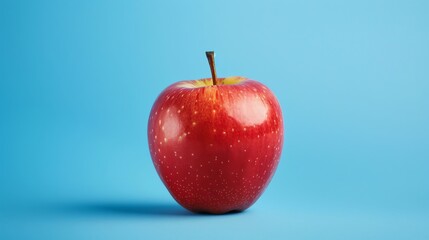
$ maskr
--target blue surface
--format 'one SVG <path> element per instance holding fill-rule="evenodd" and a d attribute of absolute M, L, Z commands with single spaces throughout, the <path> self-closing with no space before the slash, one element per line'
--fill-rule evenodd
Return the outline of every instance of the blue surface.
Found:
<path fill-rule="evenodd" d="M 170 238 L 233 239 L 429 239 L 429 1 L 187 1 L 83 1 L 0 1 L 0 8 L 0 189 L 0 239 L 166 239 Z M 146 126 L 150 107 L 159 93 L 172 82 L 211 76 L 204 53 L 207 49 L 217 51 L 217 68 L 219 76 L 242 75 L 261 81 L 274 91 L 283 107 L 287 131 L 282 159 L 273 181 L 257 204 L 244 213 L 215 216 L 190 214 L 176 204 L 160 181 L 150 160 L 146 136 Z"/>

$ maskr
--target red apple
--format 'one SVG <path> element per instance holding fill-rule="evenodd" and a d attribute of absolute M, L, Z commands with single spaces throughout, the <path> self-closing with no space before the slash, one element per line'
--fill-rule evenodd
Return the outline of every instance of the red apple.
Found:
<path fill-rule="evenodd" d="M 243 211 L 252 205 L 264 191 L 273 175 L 278 164 L 282 150 L 284 129 L 281 108 L 274 94 L 265 86 L 259 82 L 242 77 L 217 78 L 214 66 L 213 52 L 206 52 L 212 71 L 212 78 L 177 82 L 165 89 L 158 97 L 151 110 L 148 126 L 148 139 L 151 156 L 156 169 L 161 179 L 171 194 L 177 202 L 190 211 L 218 214 L 234 211 Z"/>

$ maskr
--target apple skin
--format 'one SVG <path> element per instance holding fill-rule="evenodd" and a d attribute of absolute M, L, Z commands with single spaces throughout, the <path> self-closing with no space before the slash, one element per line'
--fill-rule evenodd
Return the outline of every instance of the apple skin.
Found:
<path fill-rule="evenodd" d="M 284 130 L 281 108 L 274 94 L 264 85 L 256 81 L 241 77 L 231 77 L 227 78 L 217 78 L 220 84 L 212 85 L 210 79 L 204 79 L 192 81 L 183 81 L 172 84 L 159 95 L 152 108 L 149 119 L 148 128 L 148 142 L 152 159 L 158 174 L 170 193 L 179 204 L 190 211 L 204 213 L 220 214 L 235 211 L 243 211 L 252 205 L 260 196 L 270 181 L 277 167 L 282 150 Z"/>

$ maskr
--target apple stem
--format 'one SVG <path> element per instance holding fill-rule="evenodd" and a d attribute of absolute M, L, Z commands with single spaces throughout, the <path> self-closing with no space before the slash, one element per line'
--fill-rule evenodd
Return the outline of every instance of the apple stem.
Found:
<path fill-rule="evenodd" d="M 215 66 L 214 55 L 215 55 L 214 51 L 206 51 L 206 55 L 210 66 L 212 78 L 213 85 L 217 85 L 217 79 Z"/>

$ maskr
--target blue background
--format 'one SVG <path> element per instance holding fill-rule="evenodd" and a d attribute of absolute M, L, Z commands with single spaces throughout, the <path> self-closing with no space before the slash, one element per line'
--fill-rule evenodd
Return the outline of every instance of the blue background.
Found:
<path fill-rule="evenodd" d="M 0 239 L 165 239 L 169 238 L 244 239 L 429 239 L 429 1 L 236 1 L 232 0 L 190 1 L 147 0 L 143 1 L 4 1 L 0 1 L 0 109 Z M 148 152 L 146 128 L 149 111 L 158 94 L 174 81 L 210 77 L 205 50 L 216 50 L 217 69 L 220 76 L 242 75 L 261 81 L 275 92 L 283 108 L 287 132 L 281 162 L 269 187 L 256 204 L 244 213 L 215 216 L 190 214 L 176 204 L 158 178 Z"/>

